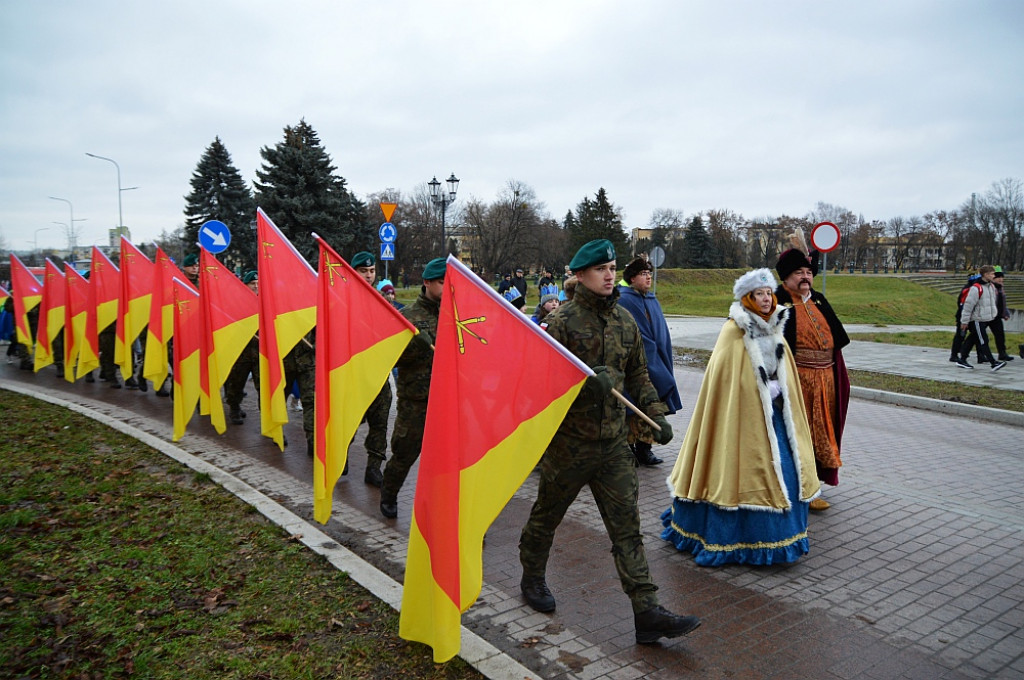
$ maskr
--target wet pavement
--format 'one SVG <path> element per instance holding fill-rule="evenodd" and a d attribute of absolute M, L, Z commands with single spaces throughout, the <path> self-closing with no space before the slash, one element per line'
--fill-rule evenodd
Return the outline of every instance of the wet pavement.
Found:
<path fill-rule="evenodd" d="M 519 593 L 518 537 L 536 492 L 536 475 L 531 475 L 489 531 L 484 552 L 484 589 L 478 602 L 462 617 L 466 627 L 542 678 L 684 678 L 887 679 L 1024 678 L 1024 454 L 1024 428 L 856 399 L 852 401 L 846 433 L 840 486 L 824 491 L 833 508 L 810 517 L 810 554 L 792 566 L 701 568 L 660 538 L 659 515 L 671 502 L 664 482 L 692 410 L 702 374 L 692 369 L 677 369 L 684 409 L 669 418 L 679 440 L 654 452 L 667 459 L 663 466 L 639 469 L 641 512 L 648 556 L 663 606 L 703 617 L 703 626 L 689 637 L 653 646 L 634 645 L 630 605 L 617 580 L 604 527 L 588 490 L 582 491 L 556 535 L 547 578 L 559 605 L 553 614 L 537 614 L 522 603 Z M 305 452 L 299 412 L 285 429 L 291 444 L 283 453 L 259 433 L 252 388 L 245 404 L 249 421 L 218 436 L 205 419 L 194 418 L 179 447 L 239 478 L 302 517 L 312 521 L 311 462 Z M 402 580 L 415 468 L 400 497 L 397 522 L 380 517 L 378 490 L 363 483 L 365 425 L 351 447 L 351 472 L 335 489 L 333 517 L 323 531 L 398 582 Z M 109 389 L 105 383 L 71 385 L 56 378 L 51 367 L 37 375 L 0 365 L 0 387 L 15 385 L 75 403 L 170 441 L 171 403 L 148 392 Z M 996 376 L 1024 373 L 1020 358 Z M 935 362 L 932 373 L 955 370 Z M 851 364 L 859 353 L 856 345 L 847 354 Z M 878 361 L 880 346 L 866 343 Z"/>

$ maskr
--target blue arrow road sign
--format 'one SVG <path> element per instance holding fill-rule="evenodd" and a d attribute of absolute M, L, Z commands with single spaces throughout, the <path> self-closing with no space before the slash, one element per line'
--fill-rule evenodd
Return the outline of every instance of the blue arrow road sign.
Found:
<path fill-rule="evenodd" d="M 229 229 L 223 222 L 216 220 L 211 220 L 204 223 L 199 230 L 199 245 L 214 255 L 226 249 L 230 243 L 231 239 L 231 235 Z"/>
<path fill-rule="evenodd" d="M 395 246 L 391 243 L 382 243 L 380 250 L 380 259 L 383 261 L 394 260 L 395 256 Z"/>
<path fill-rule="evenodd" d="M 379 229 L 379 234 L 380 240 L 384 243 L 394 243 L 397 236 L 397 231 L 394 225 L 389 222 L 384 222 Z"/>

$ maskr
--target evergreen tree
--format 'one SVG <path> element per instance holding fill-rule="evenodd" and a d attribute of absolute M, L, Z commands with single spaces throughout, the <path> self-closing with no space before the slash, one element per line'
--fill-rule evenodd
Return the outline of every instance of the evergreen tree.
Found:
<path fill-rule="evenodd" d="M 258 204 L 303 256 L 315 267 L 318 257 L 318 248 L 312 237 L 314 231 L 345 257 L 350 257 L 353 248 L 371 241 L 377 227 L 371 224 L 365 206 L 347 190 L 345 180 L 337 174 L 330 157 L 322 147 L 315 130 L 303 118 L 295 127 L 285 127 L 283 140 L 273 147 L 264 147 L 260 152 L 264 162 L 256 183 Z"/>
<path fill-rule="evenodd" d="M 570 222 L 567 216 L 566 226 L 569 236 L 570 248 L 574 254 L 585 243 L 597 239 L 608 239 L 613 243 L 620 265 L 628 258 L 629 249 L 619 210 L 609 202 L 605 188 L 600 188 L 593 201 L 586 197 L 577 207 L 575 218 Z"/>
<path fill-rule="evenodd" d="M 703 223 L 702 216 L 698 214 L 694 216 L 690 223 L 687 227 L 682 242 L 682 267 L 694 269 L 713 268 L 716 259 L 710 237 Z"/>
<path fill-rule="evenodd" d="M 228 227 L 232 239 L 229 247 L 217 256 L 225 265 L 233 269 L 247 270 L 255 267 L 255 235 L 253 229 L 256 217 L 256 206 L 250 190 L 233 164 L 229 153 L 218 136 L 203 153 L 190 179 L 191 191 L 186 198 L 184 234 L 185 252 L 194 252 L 199 238 L 199 230 L 204 223 L 210 220 L 219 220 Z M 168 253 L 173 256 L 178 255 L 176 250 Z"/>

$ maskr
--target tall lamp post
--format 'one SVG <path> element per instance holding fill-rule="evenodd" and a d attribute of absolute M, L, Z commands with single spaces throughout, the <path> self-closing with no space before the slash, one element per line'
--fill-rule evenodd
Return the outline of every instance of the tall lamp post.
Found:
<path fill-rule="evenodd" d="M 68 227 L 69 255 L 71 260 L 75 261 L 76 257 L 75 254 L 77 250 L 77 235 L 74 225 L 76 221 L 84 221 L 88 218 L 83 218 L 76 220 L 73 216 L 73 205 L 71 201 L 65 198 L 50 196 L 48 198 L 52 200 L 62 201 L 68 204 L 70 213 Z M 59 224 L 64 224 L 62 223 L 53 222 Z"/>
<path fill-rule="evenodd" d="M 40 231 L 49 230 L 49 227 L 44 227 L 35 230 L 33 242 L 34 244 L 33 253 L 35 254 L 38 250 L 38 234 Z"/>
<path fill-rule="evenodd" d="M 446 255 L 447 245 L 447 241 L 445 225 L 445 217 L 447 206 L 455 201 L 457 191 L 460 180 L 452 173 L 446 181 L 448 191 L 443 193 L 440 189 L 441 184 L 434 176 L 431 182 L 427 183 L 430 189 L 430 196 L 434 205 L 439 206 L 441 210 L 441 226 L 442 240 L 441 244 L 442 256 Z"/>
<path fill-rule="evenodd" d="M 86 155 L 90 157 L 110 162 L 115 166 L 117 173 L 118 195 L 118 208 L 119 212 L 118 227 L 119 236 L 124 226 L 123 221 L 122 202 L 121 195 L 123 191 L 138 189 L 137 186 L 122 188 L 121 183 L 121 178 L 119 164 L 113 159 L 86 152 Z"/>

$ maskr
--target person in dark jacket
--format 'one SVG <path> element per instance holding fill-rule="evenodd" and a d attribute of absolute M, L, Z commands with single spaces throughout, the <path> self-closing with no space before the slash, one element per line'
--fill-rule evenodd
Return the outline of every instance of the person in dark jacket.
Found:
<path fill-rule="evenodd" d="M 996 316 L 989 324 L 989 328 L 992 332 L 993 342 L 998 352 L 997 360 L 1002 361 L 1011 361 L 1015 358 L 1007 353 L 1005 341 L 1004 320 L 1009 320 L 1010 316 L 1006 302 L 1005 293 L 1003 289 L 1004 273 L 1000 266 L 996 266 L 992 283 L 996 290 L 996 300 L 997 312 Z"/>
<path fill-rule="evenodd" d="M 624 270 L 623 278 L 627 285 L 619 287 L 620 296 L 619 305 L 630 313 L 636 322 L 642 336 L 650 380 L 669 413 L 676 413 L 682 406 L 673 370 L 673 354 L 670 334 L 663 312 L 657 299 L 652 292 L 652 264 L 643 258 L 636 258 L 628 264 Z M 661 464 L 663 460 L 652 453 L 652 445 L 654 441 L 653 432 L 647 424 L 632 413 L 627 413 L 627 423 L 630 429 L 629 441 L 638 464 L 648 466 Z"/>

